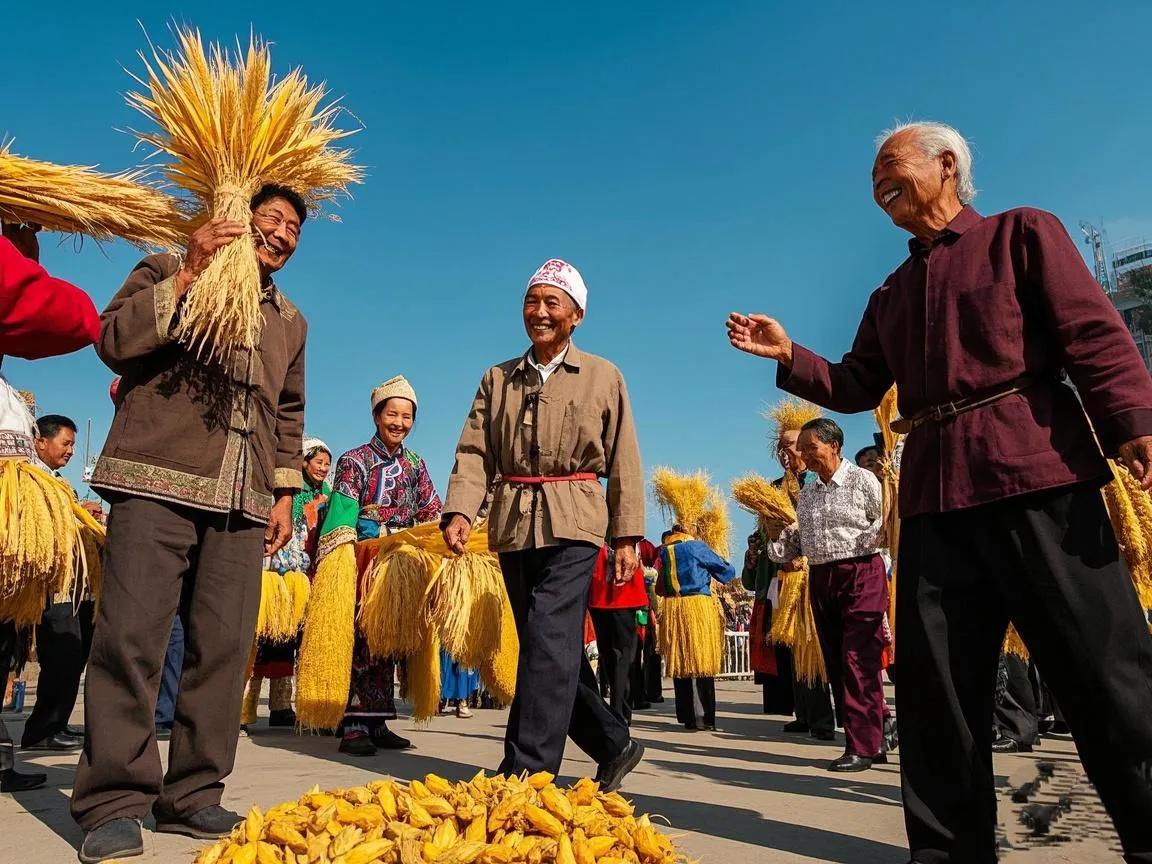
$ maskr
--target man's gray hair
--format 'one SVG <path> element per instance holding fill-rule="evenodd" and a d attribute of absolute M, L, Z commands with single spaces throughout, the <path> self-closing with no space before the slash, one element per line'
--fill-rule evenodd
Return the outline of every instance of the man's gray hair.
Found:
<path fill-rule="evenodd" d="M 801 431 L 812 431 L 817 439 L 826 444 L 836 443 L 842 450 L 844 443 L 844 433 L 840 426 L 831 419 L 822 417 L 811 420 L 802 426 Z"/>
<path fill-rule="evenodd" d="M 956 188 L 960 202 L 966 205 L 971 203 L 977 193 L 973 178 L 971 149 L 967 141 L 955 128 L 943 123 L 928 121 L 921 121 L 902 124 L 884 131 L 876 138 L 877 152 L 895 135 L 903 131 L 914 130 L 916 142 L 924 154 L 933 159 L 945 151 L 953 152 L 956 162 Z"/>

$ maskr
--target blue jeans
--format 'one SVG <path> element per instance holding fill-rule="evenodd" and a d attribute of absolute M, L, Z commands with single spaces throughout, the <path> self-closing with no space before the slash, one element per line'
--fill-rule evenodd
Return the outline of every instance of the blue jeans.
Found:
<path fill-rule="evenodd" d="M 182 669 L 184 652 L 184 632 L 181 618 L 178 613 L 174 619 L 166 653 L 160 689 L 158 695 L 154 717 L 156 726 L 171 728 L 174 721 L 174 713 Z"/>

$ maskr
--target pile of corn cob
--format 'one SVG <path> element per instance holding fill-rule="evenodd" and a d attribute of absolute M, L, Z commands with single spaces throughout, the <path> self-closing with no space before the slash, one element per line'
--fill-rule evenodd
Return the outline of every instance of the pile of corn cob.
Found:
<path fill-rule="evenodd" d="M 317 786 L 296 801 L 277 805 L 264 814 L 255 806 L 229 836 L 200 851 L 195 864 L 551 864 L 675 864 L 686 860 L 667 837 L 655 830 L 646 815 L 635 817 L 633 806 L 616 793 L 602 793 L 597 783 L 584 778 L 565 791 L 554 785 L 554 775 L 544 772 L 521 778 L 489 777 L 480 772 L 471 781 L 453 783 L 435 775 L 406 783 L 388 779 L 359 787 L 321 792 Z"/>

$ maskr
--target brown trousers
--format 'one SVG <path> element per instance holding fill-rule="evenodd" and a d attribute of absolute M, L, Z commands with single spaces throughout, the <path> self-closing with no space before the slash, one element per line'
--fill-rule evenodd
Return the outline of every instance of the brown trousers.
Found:
<path fill-rule="evenodd" d="M 220 514 L 125 494 L 113 498 L 103 562 L 103 582 L 85 688 L 86 743 L 77 770 L 71 808 L 73 818 L 87 831 L 118 817 L 145 818 L 150 808 L 160 817 L 184 817 L 221 800 L 224 779 L 234 766 L 246 662 L 253 639 L 261 588 L 260 567 L 264 527 L 237 514 Z M 182 610 L 185 633 L 185 654 L 169 748 L 168 773 L 162 770 L 153 719 L 168 641 L 178 605 Z"/>

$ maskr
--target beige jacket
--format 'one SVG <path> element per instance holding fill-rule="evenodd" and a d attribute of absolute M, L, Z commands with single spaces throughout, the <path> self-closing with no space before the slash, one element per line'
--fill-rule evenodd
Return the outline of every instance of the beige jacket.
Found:
<path fill-rule="evenodd" d="M 642 536 L 645 528 L 643 471 L 630 402 L 623 377 L 614 364 L 570 346 L 563 362 L 541 387 L 541 376 L 524 355 L 493 367 L 484 375 L 459 441 L 444 509 L 445 519 L 456 512 L 474 521 L 490 486 L 494 486 L 489 521 L 489 541 L 492 551 L 507 552 L 579 541 L 601 545 L 605 539 Z M 592 480 L 531 485 L 501 482 L 505 476 L 558 476 L 589 472 L 607 480 L 606 486 Z M 534 439 L 538 447 L 538 460 L 531 459 Z M 533 394 L 538 392 L 538 410 L 532 409 Z"/>
<path fill-rule="evenodd" d="M 151 255 L 141 260 L 101 316 L 101 338 L 96 347 L 99 357 L 121 377 L 118 408 L 89 486 L 100 492 L 123 492 L 220 512 L 239 511 L 256 521 L 266 521 L 276 489 L 298 489 L 301 484 L 301 442 L 304 416 L 306 323 L 301 313 L 273 286 L 261 305 L 265 323 L 255 351 L 236 350 L 227 368 L 202 363 L 171 335 L 181 305 L 174 299 L 174 278 L 180 263 L 174 255 Z"/>

